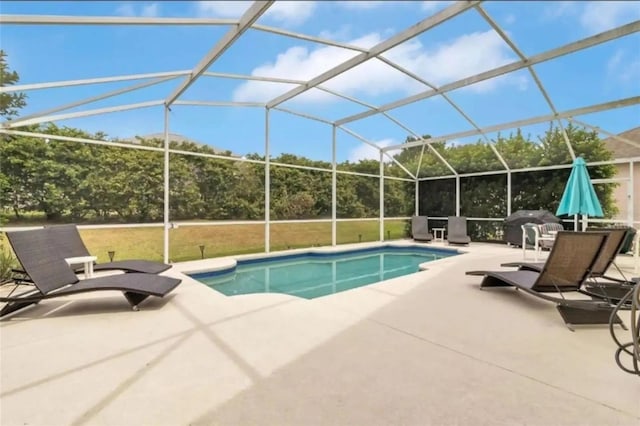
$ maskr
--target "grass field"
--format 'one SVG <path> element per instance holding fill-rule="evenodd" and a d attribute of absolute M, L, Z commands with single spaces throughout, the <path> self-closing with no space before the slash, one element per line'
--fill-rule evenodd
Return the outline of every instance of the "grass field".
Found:
<path fill-rule="evenodd" d="M 264 225 L 260 224 L 250 225 L 181 226 L 170 231 L 170 261 L 174 262 L 201 259 L 200 245 L 204 245 L 204 257 L 209 258 L 237 254 L 264 252 Z M 109 261 L 108 251 L 115 251 L 114 260 L 118 260 L 135 258 L 153 260 L 163 260 L 163 232 L 162 228 L 142 228 L 84 229 L 80 231 L 85 244 L 91 253 L 98 257 L 98 262 Z M 279 224 L 271 224 L 271 251 L 318 246 L 331 245 L 331 223 L 295 223 Z M 379 223 L 375 221 L 355 221 L 351 222 L 338 222 L 337 227 L 337 236 L 338 244 L 358 242 L 375 241 L 379 240 Z M 405 238 L 405 220 L 386 220 L 385 225 L 385 238 L 396 239 Z"/>

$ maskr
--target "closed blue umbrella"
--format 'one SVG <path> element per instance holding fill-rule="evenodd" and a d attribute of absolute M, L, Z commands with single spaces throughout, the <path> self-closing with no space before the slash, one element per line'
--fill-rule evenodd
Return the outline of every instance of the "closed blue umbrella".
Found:
<path fill-rule="evenodd" d="M 604 215 L 600 202 L 593 187 L 584 159 L 578 156 L 574 161 L 568 182 L 556 213 L 557 216 L 564 215 L 573 215 L 580 214 L 584 216 L 588 216 L 603 217 Z"/>

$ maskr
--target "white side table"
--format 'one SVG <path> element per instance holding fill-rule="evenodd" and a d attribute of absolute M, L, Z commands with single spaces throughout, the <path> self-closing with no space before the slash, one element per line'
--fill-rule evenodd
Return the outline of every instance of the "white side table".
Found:
<path fill-rule="evenodd" d="M 434 241 L 439 241 L 444 242 L 444 235 L 446 228 L 432 228 L 432 230 L 434 233 Z"/>
<path fill-rule="evenodd" d="M 97 260 L 97 256 L 80 256 L 78 257 L 74 257 L 66 258 L 65 260 L 69 265 L 83 263 L 84 265 L 84 275 L 85 279 L 93 277 L 93 263 Z"/>

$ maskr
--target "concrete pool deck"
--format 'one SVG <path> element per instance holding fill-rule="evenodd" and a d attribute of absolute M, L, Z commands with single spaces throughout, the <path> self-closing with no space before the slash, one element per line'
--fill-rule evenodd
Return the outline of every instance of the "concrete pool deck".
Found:
<path fill-rule="evenodd" d="M 433 262 L 427 271 L 312 300 L 277 294 L 262 294 L 227 297 L 183 275 L 181 271 L 207 270 L 220 259 L 180 263 L 165 274 L 182 277 L 183 283 L 165 299 L 148 300 L 134 313 L 119 292 L 99 292 L 45 301 L 0 322 L 0 424 L 5 425 L 210 425 L 340 425 L 511 424 L 640 425 L 640 379 L 617 368 L 614 359 L 615 346 L 605 326 L 581 327 L 569 332 L 553 304 L 511 289 L 479 290 L 480 277 L 465 276 L 465 270 L 499 268 L 499 263 L 523 259 L 521 250 L 498 245 L 474 243 L 460 249 L 468 253 Z M 631 332 L 616 328 L 622 341 L 631 341 Z M 629 325 L 629 312 L 620 313 L 624 322 Z"/>

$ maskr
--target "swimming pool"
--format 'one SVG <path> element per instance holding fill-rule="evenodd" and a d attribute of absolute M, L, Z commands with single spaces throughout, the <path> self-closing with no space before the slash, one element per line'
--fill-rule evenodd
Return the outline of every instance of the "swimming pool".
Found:
<path fill-rule="evenodd" d="M 319 297 L 418 272 L 419 264 L 459 254 L 453 250 L 412 246 L 408 247 L 383 246 L 375 248 L 328 253 L 319 253 L 315 252 L 242 260 L 238 261 L 236 267 L 221 271 L 190 274 L 191 277 L 226 295 L 235 295 L 257 293 L 282 293 L 308 299 Z"/>

